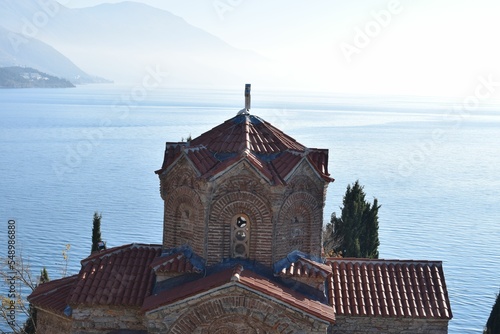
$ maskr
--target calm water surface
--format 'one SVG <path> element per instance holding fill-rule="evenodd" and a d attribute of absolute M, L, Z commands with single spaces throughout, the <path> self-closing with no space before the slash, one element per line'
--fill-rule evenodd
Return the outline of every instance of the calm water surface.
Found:
<path fill-rule="evenodd" d="M 454 108 L 461 108 L 460 101 L 446 101 L 427 98 L 416 100 L 398 97 L 361 97 L 312 94 L 260 92 L 253 88 L 252 111 L 307 146 L 330 149 L 329 170 L 336 181 L 330 185 L 325 210 L 325 223 L 332 212 L 339 211 L 347 184 L 359 179 L 369 198 L 377 197 L 380 204 L 380 258 L 388 258 L 442 260 L 454 315 L 449 333 L 481 333 L 500 286 L 500 226 L 497 222 L 500 212 L 500 106 L 490 103 L 462 116 Z M 178 141 L 191 135 L 195 137 L 234 116 L 243 106 L 243 90 L 231 91 L 165 90 L 149 91 L 137 101 L 132 88 L 109 85 L 91 85 L 73 89 L 51 90 L 0 90 L 0 227 L 0 254 L 6 255 L 7 221 L 14 218 L 17 223 L 16 240 L 23 249 L 18 249 L 37 273 L 45 265 L 53 279 L 60 277 L 65 266 L 62 254 L 66 244 L 70 244 L 67 274 L 78 273 L 79 263 L 90 251 L 93 211 L 102 211 L 102 234 L 109 247 L 135 242 L 162 243 L 162 201 L 159 195 L 159 183 L 154 171 L 161 167 L 165 141 Z"/>

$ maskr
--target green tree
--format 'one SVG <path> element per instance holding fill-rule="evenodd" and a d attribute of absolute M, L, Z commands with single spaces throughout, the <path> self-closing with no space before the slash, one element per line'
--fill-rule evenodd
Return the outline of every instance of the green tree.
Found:
<path fill-rule="evenodd" d="M 91 253 L 93 253 L 100 250 L 100 243 L 102 243 L 101 232 L 100 228 L 101 226 L 101 221 L 102 215 L 100 214 L 96 211 L 97 212 L 94 212 L 93 220 L 92 237 L 92 242 Z"/>
<path fill-rule="evenodd" d="M 49 274 L 47 270 L 44 266 L 40 272 L 40 280 L 37 282 L 40 284 L 46 283 L 50 281 Z"/>
<path fill-rule="evenodd" d="M 50 279 L 46 267 L 43 267 L 41 271 L 39 282 L 39 284 L 42 284 L 50 281 Z"/>
<path fill-rule="evenodd" d="M 376 198 L 372 204 L 365 199 L 366 195 L 358 180 L 352 186 L 348 185 L 343 200 L 343 206 L 341 209 L 341 216 L 337 217 L 334 211 L 331 217 L 331 222 L 326 226 L 323 246 L 326 254 L 331 254 L 341 250 L 343 256 L 351 257 L 378 258 L 379 254 L 378 247 L 380 244 L 378 236 L 378 210 L 380 207 Z"/>
<path fill-rule="evenodd" d="M 486 326 L 483 332 L 485 334 L 500 334 L 500 292 L 497 296 L 495 303 L 492 308 L 492 310 L 486 324 Z"/>

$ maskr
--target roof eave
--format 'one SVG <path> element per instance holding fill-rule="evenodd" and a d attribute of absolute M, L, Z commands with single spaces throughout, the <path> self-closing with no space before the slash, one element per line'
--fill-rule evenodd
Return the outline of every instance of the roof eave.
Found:
<path fill-rule="evenodd" d="M 332 182 L 335 180 L 332 178 L 328 176 L 330 175 L 325 174 L 318 170 L 318 169 L 311 161 L 308 156 L 307 154 L 303 159 L 305 159 L 309 165 L 313 170 L 318 177 L 328 182 Z"/>
<path fill-rule="evenodd" d="M 200 171 L 189 157 L 187 152 L 184 150 L 182 150 L 179 155 L 167 168 L 159 170 L 154 172 L 160 176 L 161 176 L 171 171 L 178 163 L 183 157 L 185 157 L 188 163 L 193 169 L 196 173 L 197 177 L 201 176 L 201 172 Z"/>
<path fill-rule="evenodd" d="M 312 164 L 306 154 L 305 156 L 303 156 L 283 179 L 286 182 L 288 182 L 290 178 L 291 178 L 302 163 L 304 161 L 307 163 L 317 177 L 328 182 L 332 182 L 335 180 L 334 179 L 330 177 L 319 172 L 316 167 Z"/>
<path fill-rule="evenodd" d="M 180 146 L 181 152 L 183 151 L 185 147 L 189 145 L 189 142 L 166 142 L 165 147 L 165 153 L 167 153 L 168 148 L 171 146 Z M 155 174 L 159 175 L 159 176 L 165 172 L 167 170 L 169 170 L 169 166 L 170 167 L 176 163 L 182 155 L 183 154 L 179 154 L 179 156 L 178 157 L 174 159 L 175 160 L 166 167 L 163 167 L 155 171 Z M 165 159 L 164 157 L 164 161 L 163 165 L 165 163 Z"/>

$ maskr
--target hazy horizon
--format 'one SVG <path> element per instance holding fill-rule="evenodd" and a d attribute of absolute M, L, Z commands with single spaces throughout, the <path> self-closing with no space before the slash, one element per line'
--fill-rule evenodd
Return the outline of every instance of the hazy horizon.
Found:
<path fill-rule="evenodd" d="M 165 10 L 181 17 L 189 23 L 210 33 L 238 49 L 252 51 L 283 66 L 283 70 L 274 81 L 290 88 L 330 91 L 335 93 L 416 95 L 466 97 L 472 94 L 480 82 L 480 77 L 488 78 L 494 83 L 500 81 L 500 74 L 497 70 L 500 50 L 495 44 L 496 31 L 500 31 L 500 22 L 496 19 L 500 13 L 500 3 L 490 0 L 482 0 L 477 2 L 444 0 L 434 1 L 361 1 L 345 3 L 320 0 L 310 3 L 303 1 L 275 1 L 271 3 L 239 0 L 182 1 L 139 0 L 134 2 L 142 3 Z M 60 0 L 67 8 L 87 7 L 99 4 L 122 2 L 111 0 Z M 499 95 L 497 90 L 491 97 Z"/>
<path fill-rule="evenodd" d="M 162 84 L 166 87 L 231 88 L 249 82 L 266 90 L 309 91 L 357 95 L 387 95 L 452 97 L 475 107 L 499 99 L 500 74 L 498 68 L 500 50 L 494 42 L 499 28 L 500 3 L 490 0 L 472 2 L 464 0 L 413 1 L 405 0 L 362 0 L 352 3 L 318 0 L 314 2 L 277 0 L 272 2 L 235 0 L 183 1 L 140 0 L 131 2 L 112 0 L 59 0 L 60 6 L 53 0 L 20 0 L 0 2 L 0 26 L 7 29 L 3 34 L 1 65 L 15 64 L 38 63 L 43 67 L 70 61 L 89 75 L 103 77 L 119 83 L 138 84 L 150 68 L 170 75 Z M 47 52 L 41 53 L 34 49 L 36 44 Z M 33 37 L 37 43 L 27 43 Z M 19 46 L 27 48 L 20 53 Z M 24 62 L 22 57 L 31 54 Z"/>

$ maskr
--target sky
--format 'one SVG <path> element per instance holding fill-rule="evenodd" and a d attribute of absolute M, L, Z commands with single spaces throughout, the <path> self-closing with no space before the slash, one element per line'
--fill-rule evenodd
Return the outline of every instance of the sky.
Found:
<path fill-rule="evenodd" d="M 472 94 L 483 78 L 488 78 L 493 85 L 500 80 L 500 45 L 497 40 L 500 29 L 500 0 L 421 0 L 417 1 L 401 0 L 359 0 L 355 1 L 319 0 L 276 0 L 272 1 L 254 0 L 136 0 L 170 12 L 183 18 L 189 23 L 214 35 L 237 48 L 256 52 L 267 58 L 278 61 L 289 69 L 288 73 L 294 80 L 303 81 L 315 89 L 344 93 L 450 96 L 467 96 Z M 86 7 L 99 4 L 121 2 L 112 0 L 59 0 L 67 7 Z M 496 97 L 500 96 L 500 89 L 496 89 Z"/>

